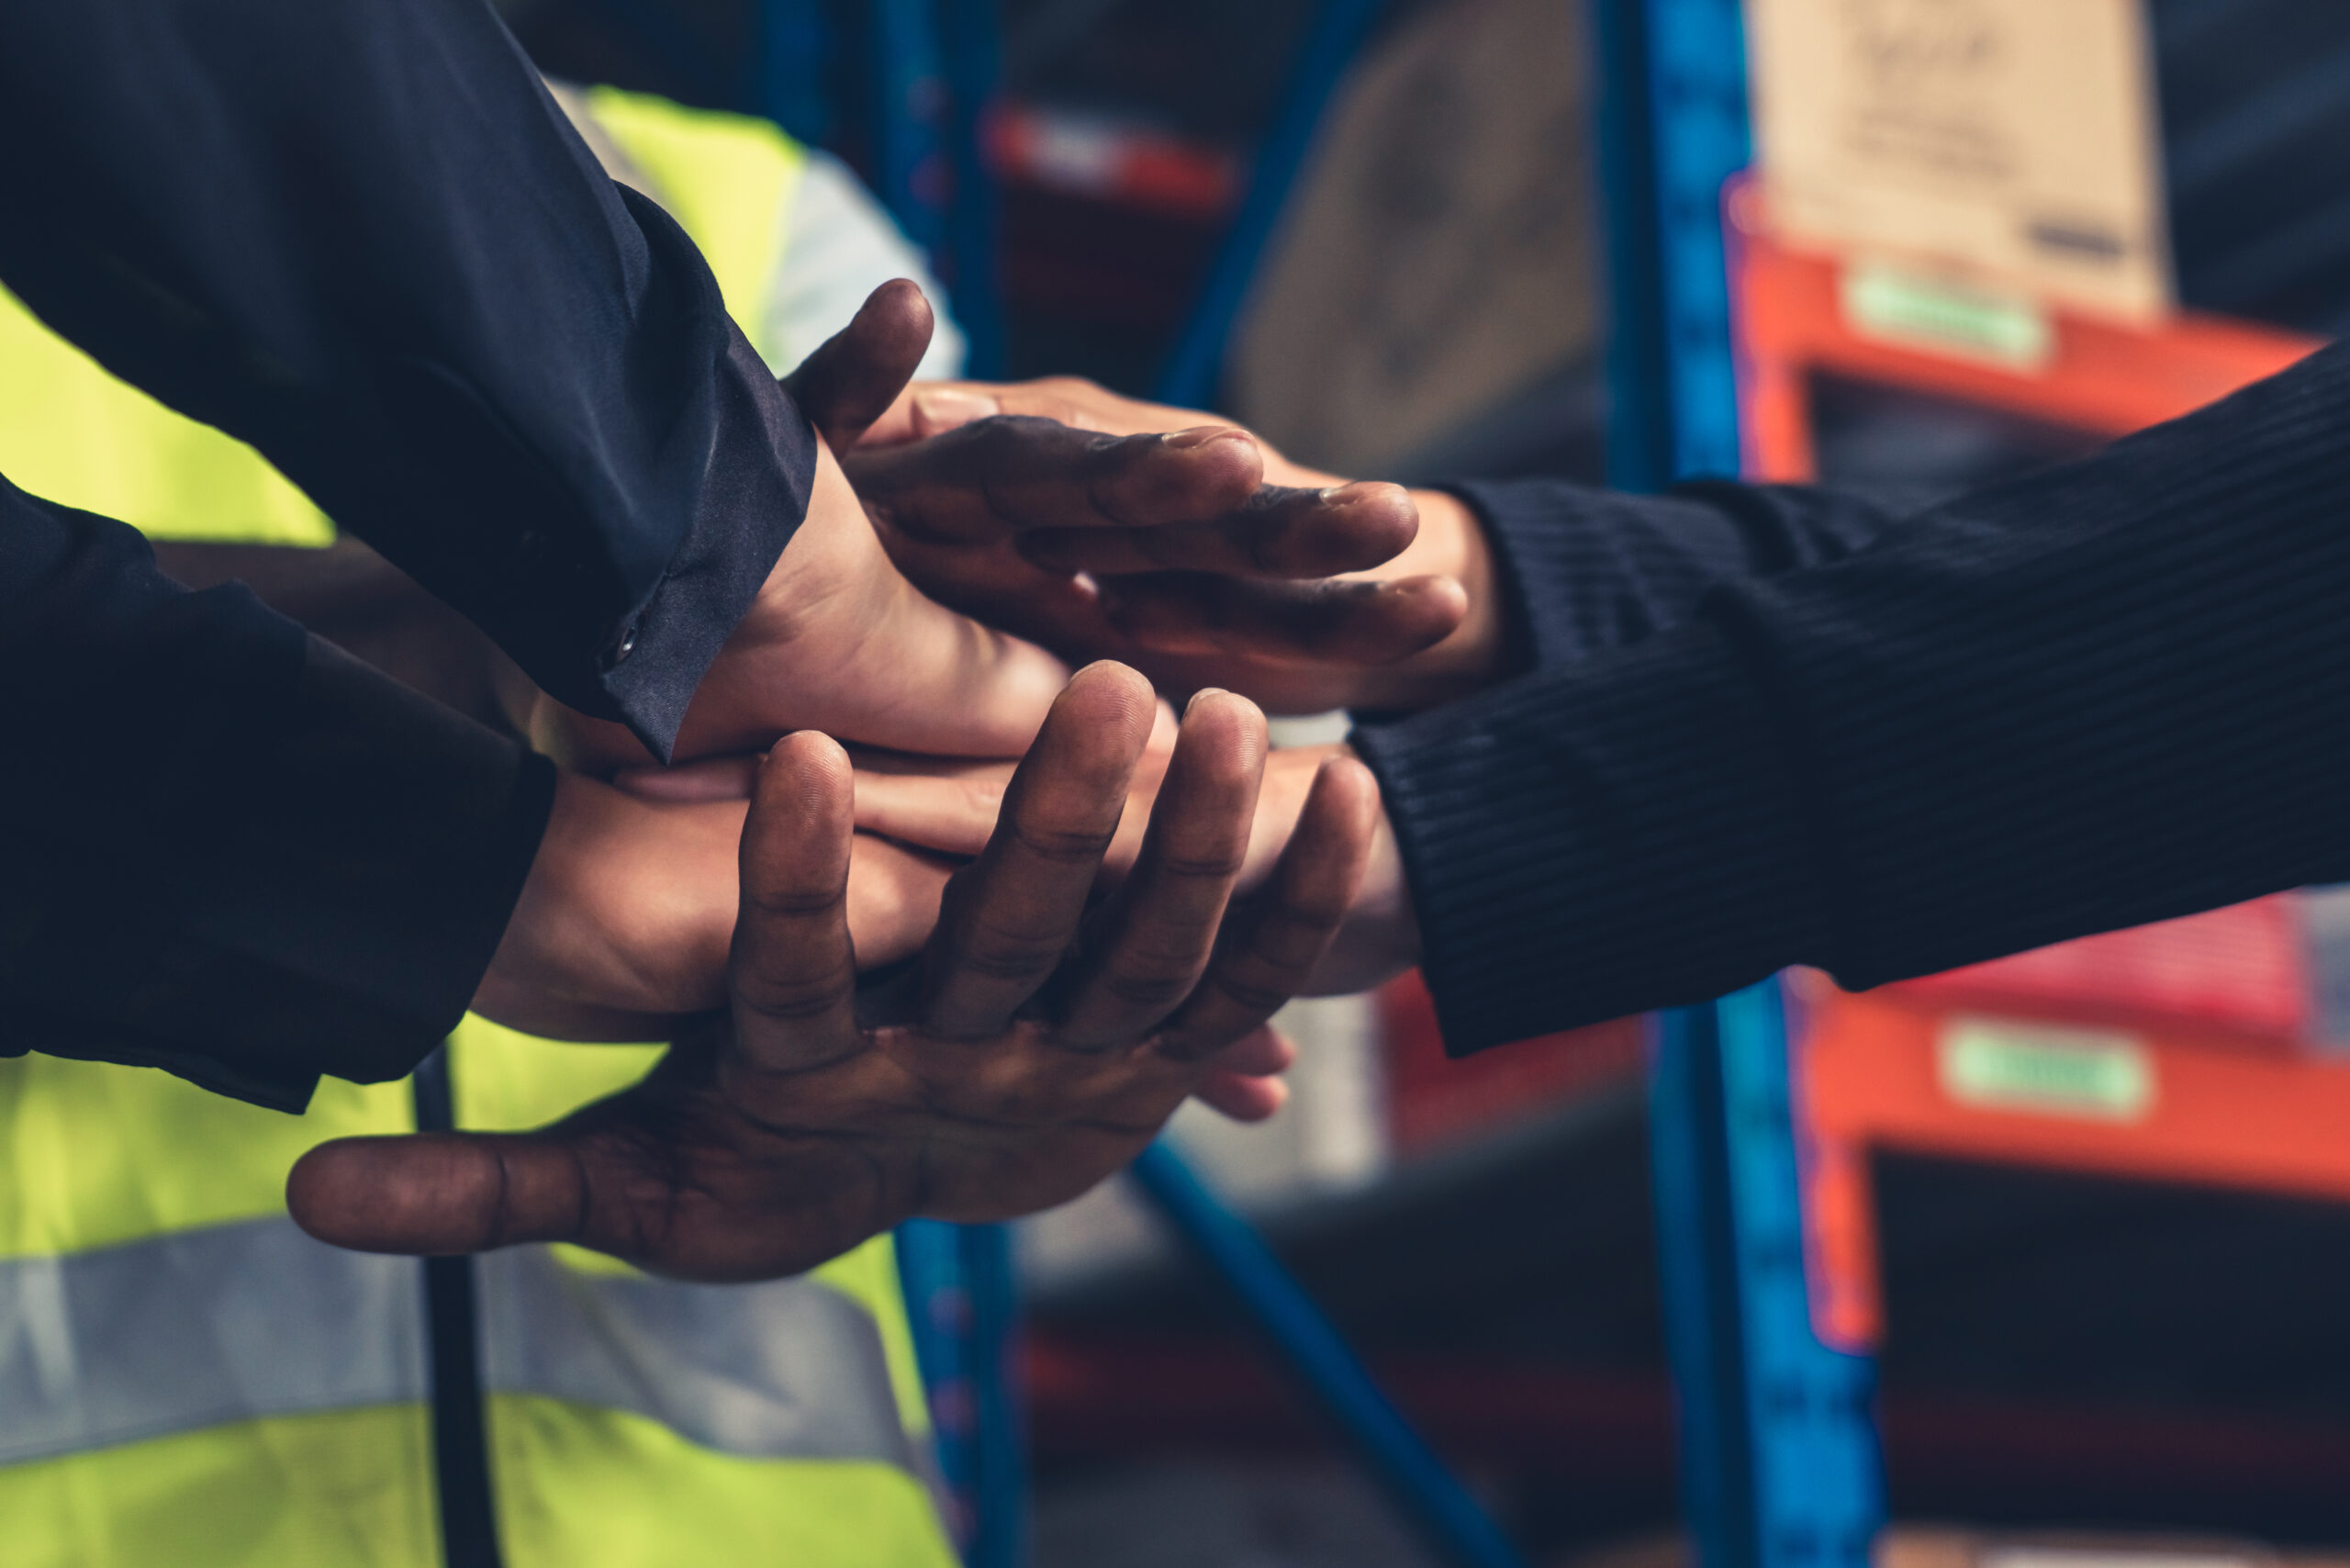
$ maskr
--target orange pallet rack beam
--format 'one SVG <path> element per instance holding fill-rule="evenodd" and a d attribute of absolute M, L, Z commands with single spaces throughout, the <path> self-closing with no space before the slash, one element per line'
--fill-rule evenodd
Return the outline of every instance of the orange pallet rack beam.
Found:
<path fill-rule="evenodd" d="M 2141 1113 L 2113 1117 L 1964 1103 L 1953 1092 L 1941 1061 L 1944 1033 L 1964 1015 L 1998 1014 L 2028 1025 L 2050 1021 L 2031 999 L 1986 997 L 1962 1009 L 1939 981 L 1848 995 L 1817 973 L 1791 976 L 1808 1271 L 1816 1329 L 1829 1344 L 1859 1351 L 1875 1348 L 1885 1330 L 1868 1155 L 1884 1150 L 2160 1181 L 2183 1182 L 2350 1202 L 2350 1064 L 2270 1041 L 2266 1049 L 2199 1019 L 2151 1017 L 2143 1008 L 2101 1019 L 2057 1010 L 2060 1024 L 2100 1025 L 2128 1041 L 2150 1071 L 2152 1092 Z M 2320 346 L 2317 341 L 2266 326 L 2188 312 L 2154 326 L 2133 326 L 2057 308 L 2047 311 L 2048 351 L 2036 367 L 2017 368 L 1885 340 L 1858 329 L 1845 312 L 1847 260 L 1790 249 L 1773 235 L 1760 189 L 1740 179 L 1725 195 L 1746 475 L 1754 479 L 1799 483 L 1816 476 L 1808 382 L 1818 372 L 1989 409 L 2094 436 L 2115 437 L 2181 415 L 2284 368 Z"/>
<path fill-rule="evenodd" d="M 2188 312 L 2155 327 L 2132 326 L 2056 308 L 2049 312 L 2050 345 L 2044 363 L 2026 371 L 1888 342 L 1856 330 L 1843 308 L 1843 259 L 1790 250 L 1773 236 L 1760 190 L 1741 180 L 1725 193 L 1734 322 L 1740 361 L 1741 439 L 1747 477 L 1796 483 L 1816 477 L 1807 381 L 1817 372 L 1942 397 L 2103 437 L 2119 436 L 2185 413 L 2284 368 L 2320 346 L 2318 341 L 2262 325 Z"/>

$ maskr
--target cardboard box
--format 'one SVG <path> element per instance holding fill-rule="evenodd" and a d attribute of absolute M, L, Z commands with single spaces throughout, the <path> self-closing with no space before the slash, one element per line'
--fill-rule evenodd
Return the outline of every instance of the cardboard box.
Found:
<path fill-rule="evenodd" d="M 2161 319 L 2174 304 L 2150 44 L 2139 0 L 1746 0 L 1758 158 L 1772 224 L 1792 244 L 1943 276 L 1954 285 L 2008 288 L 2077 310 L 2142 323 Z"/>

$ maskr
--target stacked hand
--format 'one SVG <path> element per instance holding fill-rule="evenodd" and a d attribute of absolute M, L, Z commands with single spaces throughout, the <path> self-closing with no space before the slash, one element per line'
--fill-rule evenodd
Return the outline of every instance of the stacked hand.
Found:
<path fill-rule="evenodd" d="M 1248 433 L 1064 381 L 1014 388 L 906 385 L 931 331 L 929 308 L 911 284 L 887 286 L 789 383 L 826 442 L 810 513 L 696 694 L 677 739 L 678 758 L 755 754 L 787 730 L 817 728 L 848 742 L 929 755 L 1012 758 L 1026 746 L 1070 659 L 1125 656 L 1175 693 L 1221 684 L 1285 711 L 1345 704 L 1392 706 L 1458 683 L 1491 659 L 1489 574 L 1476 532 L 1449 499 L 1379 486 L 1335 486 L 1282 460 Z M 733 919 L 731 849 L 741 823 L 740 784 L 704 799 L 630 799 L 566 774 L 544 847 L 476 1006 L 502 1023 L 566 1038 L 657 1037 L 721 1001 L 720 958 Z M 901 958 L 927 931 L 949 866 L 901 846 L 861 837 L 854 854 L 849 913 L 868 964 Z M 530 724 L 543 747 L 593 775 L 653 762 L 631 735 L 541 699 Z M 944 599 L 1053 640 L 1053 654 L 942 607 Z M 863 493 L 850 491 L 831 448 L 849 451 Z M 1355 566 L 1369 575 L 1333 581 L 1315 575 Z M 1172 421 L 1190 427 L 1165 440 L 1147 430 Z"/>
<path fill-rule="evenodd" d="M 1026 384 L 914 383 L 870 426 L 843 461 L 893 561 L 929 596 L 1073 657 L 1119 657 L 1174 691 L 1212 684 L 1244 692 L 1275 712 L 1422 708 L 1479 688 L 1504 674 L 1507 641 L 1489 544 L 1464 504 L 1446 493 L 1346 480 L 1291 463 L 1253 433 L 1205 426 L 1206 415 L 1118 397 L 1080 379 L 1058 378 Z M 1024 468 L 1070 472 L 1156 440 L 1245 442 L 1259 458 L 1264 484 L 1224 512 L 1168 523 L 1114 493 L 1032 500 L 1014 481 Z"/>
<path fill-rule="evenodd" d="M 1418 706 L 1494 678 L 1505 646 L 1483 539 L 1458 501 L 1303 471 L 1246 432 L 1075 384 L 904 386 L 929 334 L 929 310 L 911 286 L 891 286 L 792 378 L 823 440 L 810 513 L 694 696 L 667 769 L 622 732 L 539 701 L 533 734 L 584 770 L 565 775 L 545 843 L 476 1006 L 504 1023 L 571 1038 L 677 1038 L 646 1082 L 534 1135 L 355 1141 L 324 1148 L 297 1173 L 295 1212 L 330 1240 L 396 1250 L 454 1250 L 535 1238 L 577 1240 L 670 1272 L 730 1279 L 800 1269 L 912 1213 L 966 1218 L 1020 1213 L 1078 1192 L 1133 1154 L 1187 1092 L 1246 1118 L 1271 1113 L 1288 1051 L 1263 1022 L 1292 993 L 1358 989 L 1412 961 L 1417 939 L 1370 775 L 1338 748 L 1264 755 L 1260 714 L 1229 688 L 1285 711 Z M 1172 694 L 1201 692 L 1179 734 L 1142 678 L 1111 666 L 1087 670 L 1060 697 L 1060 661 L 1125 657 Z M 856 997 L 857 966 L 899 970 L 884 991 Z M 820 729 L 858 746 L 856 783 L 839 749 Z"/>
<path fill-rule="evenodd" d="M 862 838 L 875 835 L 908 853 L 967 856 L 986 841 L 1013 773 L 1010 765 L 858 751 L 856 757 L 856 821 Z M 1322 961 L 1297 989 L 1300 995 L 1348 994 L 1371 989 L 1417 961 L 1419 939 L 1393 835 L 1378 815 L 1360 890 L 1345 913 Z M 1343 745 L 1281 749 L 1270 754 L 1236 888 L 1248 894 L 1270 876 L 1298 827 L 1312 790 L 1325 767 L 1352 756 Z M 1141 823 L 1149 818 L 1161 786 L 1160 777 L 1141 767 L 1130 782 L 1127 816 L 1102 859 L 1103 882 L 1115 887 L 1136 862 L 1143 847 Z"/>
<path fill-rule="evenodd" d="M 347 1139 L 320 1146 L 295 1169 L 288 1193 L 295 1218 L 321 1239 L 373 1250 L 449 1253 L 539 1240 L 576 1242 L 680 1278 L 742 1281 L 802 1271 L 913 1215 L 972 1221 L 1025 1213 L 1078 1193 L 1137 1153 L 1182 1098 L 1218 1072 L 1263 1071 L 1284 1056 L 1265 1021 L 1313 970 L 1359 887 L 1373 833 L 1376 790 L 1359 763 L 1333 760 L 1314 779 L 1290 842 L 1255 895 L 1235 903 L 1264 759 L 1262 716 L 1241 698 L 1207 692 L 1191 704 L 1132 868 L 1116 894 L 1097 903 L 1091 892 L 1152 726 L 1151 689 L 1133 672 L 1103 665 L 1080 673 L 1056 703 L 1005 791 L 1000 821 L 978 857 L 952 878 L 939 925 L 895 985 L 860 998 L 848 912 L 854 790 L 845 756 L 830 739 L 801 733 L 778 742 L 758 769 L 739 845 L 743 895 L 727 968 L 730 1016 L 678 1042 L 645 1081 L 536 1133 Z"/>

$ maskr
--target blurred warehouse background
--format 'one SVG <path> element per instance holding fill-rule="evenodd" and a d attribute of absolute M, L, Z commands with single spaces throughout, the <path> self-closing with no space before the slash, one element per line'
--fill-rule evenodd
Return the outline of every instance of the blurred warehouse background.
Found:
<path fill-rule="evenodd" d="M 767 115 L 854 165 L 935 256 L 985 371 L 1084 375 L 1141 397 L 1161 391 L 1245 201 L 1258 154 L 1301 111 L 1315 131 L 1195 397 L 1308 463 L 1365 476 L 1603 476 L 1609 307 L 1592 17 L 1561 0 L 1404 0 L 1350 8 L 1325 0 L 508 0 L 509 19 L 550 73 Z M 1894 1530 L 1878 1547 L 1887 1568 L 2085 1568 L 2320 1562 L 2350 1540 L 2350 1180 L 2212 1181 L 2160 1153 L 2111 1166 L 1873 1147 L 1882 1420 Z M 1179 1142 L 1248 1213 L 1532 1559 L 1631 1568 L 1683 1562 L 1637 1020 L 1465 1063 L 1446 1063 L 1424 995 L 1405 983 L 1371 1002 L 1321 1003 L 1292 1019 L 1308 1048 L 1293 1108 L 1263 1132 L 1185 1116 Z M 1026 1392 L 1036 1467 L 1034 1557 L 1045 1568 L 1427 1562 L 1128 1191 L 1113 1186 L 1025 1231 Z M 2314 341 L 2350 330 L 2350 7 L 2324 0 L 2150 0 L 2143 11 L 2168 320 L 2210 320 Z M 2306 894 L 1991 966 L 1893 998 L 1915 1020 L 1996 1014 L 2075 1029 L 2162 1068 L 2177 1040 L 2288 1098 L 2350 1068 L 2350 924 L 2335 894 Z M 2063 418 L 2049 398 L 1961 396 L 1950 376 L 1861 374 L 1831 355 L 1801 370 L 1813 467 L 1825 479 L 1942 491 L 2083 449 L 2110 432 Z M 1851 25 L 1972 49 L 2009 7 L 1969 0 L 1847 0 Z M 997 193 L 973 218 L 974 170 Z M 1984 1059 L 2031 1060 L 2029 1039 Z"/>

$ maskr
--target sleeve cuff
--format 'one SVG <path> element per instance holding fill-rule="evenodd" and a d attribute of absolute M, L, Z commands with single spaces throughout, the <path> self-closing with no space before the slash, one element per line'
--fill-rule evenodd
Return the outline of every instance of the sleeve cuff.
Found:
<path fill-rule="evenodd" d="M 364 1083 L 404 1078 L 461 1019 L 501 938 L 551 812 L 554 769 L 546 760 L 400 686 L 319 639 L 311 638 L 278 754 L 253 773 L 271 781 L 271 795 L 218 823 L 209 884 L 146 965 L 151 980 L 94 1057 L 164 1068 L 212 1090 L 285 1111 L 302 1110 L 321 1073 Z"/>
<path fill-rule="evenodd" d="M 1455 1055 L 1653 1008 L 1699 1002 L 1755 980 L 1819 948 L 1828 924 L 1786 754 L 1722 632 L 1702 622 L 1623 652 L 1519 679 L 1394 725 L 1357 731 L 1353 743 L 1379 778 L 1420 925 L 1425 969 L 1449 1051 Z"/>
<path fill-rule="evenodd" d="M 677 731 L 701 678 L 755 599 L 808 511 L 817 458 L 817 437 L 808 419 L 737 330 L 716 383 L 718 432 L 708 457 L 700 501 L 653 591 L 615 629 L 599 655 L 601 689 L 618 717 L 664 762 L 670 760 Z"/>

